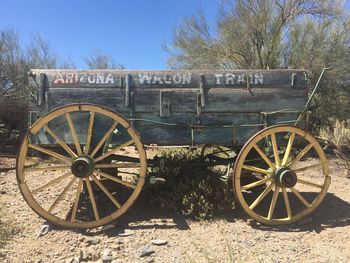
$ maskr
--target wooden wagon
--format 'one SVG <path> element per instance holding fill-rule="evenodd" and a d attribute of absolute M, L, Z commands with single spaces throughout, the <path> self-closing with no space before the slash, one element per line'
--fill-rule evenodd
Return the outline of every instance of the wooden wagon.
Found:
<path fill-rule="evenodd" d="M 119 218 L 136 200 L 146 180 L 148 162 L 146 152 L 149 146 L 215 146 L 227 155 L 236 199 L 246 213 L 259 222 L 270 225 L 296 222 L 313 211 L 322 202 L 330 183 L 328 165 L 324 152 L 315 138 L 307 130 L 307 114 L 308 84 L 306 72 L 302 70 L 195 71 L 139 71 L 117 70 L 31 70 L 30 75 L 30 128 L 19 149 L 17 164 L 17 178 L 21 192 L 31 208 L 42 217 L 51 222 L 65 227 L 88 228 L 101 226 Z M 238 154 L 226 154 L 226 150 L 234 151 Z M 215 161 L 224 159 L 221 155 Z"/>

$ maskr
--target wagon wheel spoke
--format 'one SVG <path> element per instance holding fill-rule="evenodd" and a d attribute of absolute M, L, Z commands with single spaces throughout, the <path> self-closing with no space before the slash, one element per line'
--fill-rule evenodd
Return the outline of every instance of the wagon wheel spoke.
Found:
<path fill-rule="evenodd" d="M 243 165 L 243 169 L 244 169 L 255 172 L 263 174 L 269 174 L 269 171 L 265 169 L 249 165 Z"/>
<path fill-rule="evenodd" d="M 304 180 L 303 180 L 299 178 L 298 178 L 297 182 L 301 184 L 317 188 L 322 189 L 323 187 L 323 185 L 321 185 L 314 183 Z"/>
<path fill-rule="evenodd" d="M 292 186 L 291 190 L 294 195 L 307 207 L 310 207 L 311 205 L 312 204 L 308 203 L 308 201 L 306 201 L 302 195 L 293 187 Z"/>
<path fill-rule="evenodd" d="M 105 134 L 93 151 L 90 155 L 90 156 L 92 159 L 101 147 L 106 141 L 110 136 L 116 127 L 118 123 L 115 120 L 112 125 L 109 129 Z"/>
<path fill-rule="evenodd" d="M 95 112 L 91 111 L 90 114 L 90 116 L 89 121 L 87 134 L 86 138 L 85 151 L 85 155 L 88 155 L 90 148 L 91 141 L 92 135 L 93 127 L 95 116 Z"/>
<path fill-rule="evenodd" d="M 107 173 L 101 171 L 95 170 L 94 172 L 100 175 L 101 176 L 106 178 L 110 180 L 125 186 L 129 188 L 135 189 L 136 187 L 135 185 L 122 180 Z"/>
<path fill-rule="evenodd" d="M 32 189 L 32 194 L 35 194 L 47 188 L 56 183 L 58 183 L 62 181 L 67 178 L 71 175 L 71 172 L 69 172 L 65 174 L 45 184 L 33 190 Z"/>
<path fill-rule="evenodd" d="M 287 162 L 289 158 L 291 150 L 292 150 L 293 143 L 295 138 L 295 133 L 291 133 L 289 137 L 288 145 L 287 145 L 283 159 L 281 164 L 282 166 L 286 165 Z"/>
<path fill-rule="evenodd" d="M 47 133 L 65 150 L 72 158 L 77 157 L 77 156 L 67 144 L 52 130 L 46 125 L 44 125 L 44 128 Z"/>
<path fill-rule="evenodd" d="M 260 148 L 257 144 L 254 144 L 253 146 L 256 151 L 257 151 L 264 161 L 268 164 L 270 168 L 274 170 L 276 168 L 275 166 L 262 150 Z"/>
<path fill-rule="evenodd" d="M 299 168 L 293 169 L 294 172 L 301 172 L 317 168 L 321 168 L 323 164 L 322 163 L 319 163 L 315 164 Z"/>
<path fill-rule="evenodd" d="M 253 210 L 266 196 L 272 189 L 274 185 L 274 183 L 271 183 L 259 196 L 249 207 L 249 208 Z"/>
<path fill-rule="evenodd" d="M 292 213 L 289 200 L 288 195 L 286 188 L 282 188 L 282 193 L 286 209 L 287 215 L 289 219 L 292 218 Z"/>
<path fill-rule="evenodd" d="M 95 159 L 95 162 L 98 162 L 115 153 L 124 148 L 133 144 L 134 144 L 134 141 L 132 140 L 130 140 L 113 149 L 102 155 Z"/>
<path fill-rule="evenodd" d="M 290 167 L 296 164 L 301 158 L 305 156 L 313 146 L 311 143 L 309 144 L 297 155 L 295 159 L 291 161 L 288 165 Z"/>
<path fill-rule="evenodd" d="M 77 178 L 75 177 L 73 177 L 63 190 L 59 196 L 58 196 L 54 202 L 50 207 L 48 210 L 48 211 L 50 214 L 53 210 L 58 204 L 65 195 L 68 190 L 74 183 Z"/>
<path fill-rule="evenodd" d="M 245 185 L 241 187 L 242 190 L 246 190 L 260 185 L 265 184 L 272 181 L 272 178 L 270 177 L 266 178 L 265 178 L 261 180 L 251 183 L 247 185 Z"/>
<path fill-rule="evenodd" d="M 121 208 L 121 205 L 107 189 L 98 179 L 97 180 L 93 174 L 92 176 L 91 176 L 94 181 L 97 185 L 107 196 L 115 205 L 118 209 Z"/>
<path fill-rule="evenodd" d="M 281 164 L 281 163 L 278 151 L 278 147 L 275 133 L 272 133 L 271 136 L 271 140 L 273 148 L 274 158 L 275 158 L 275 162 L 277 169 Z"/>
<path fill-rule="evenodd" d="M 75 145 L 79 156 L 83 155 L 82 154 L 82 151 L 77 134 L 75 129 L 74 124 L 71 118 L 71 116 L 69 112 L 66 113 L 66 118 L 69 125 L 70 131 Z"/>
<path fill-rule="evenodd" d="M 83 186 L 83 179 L 79 179 L 78 186 L 76 190 L 75 200 L 73 205 L 71 217 L 70 221 L 72 222 L 76 221 L 76 217 L 78 205 L 81 193 Z"/>
<path fill-rule="evenodd" d="M 279 186 L 275 186 L 275 189 L 273 194 L 272 199 L 269 210 L 268 215 L 268 217 L 267 217 L 269 220 L 272 219 L 276 204 L 279 193 L 280 188 Z"/>
<path fill-rule="evenodd" d="M 91 188 L 91 184 L 88 177 L 85 181 L 87 188 L 89 196 L 93 210 L 94 214 L 96 220 L 99 220 L 100 219 L 99 215 L 98 210 L 95 199 L 92 187 Z"/>
<path fill-rule="evenodd" d="M 28 167 L 23 169 L 27 172 L 31 172 L 48 171 L 53 171 L 66 170 L 72 168 L 69 166 L 50 166 L 46 167 Z"/>
<path fill-rule="evenodd" d="M 28 144 L 28 147 L 45 154 L 56 159 L 64 162 L 68 164 L 72 163 L 70 162 L 72 161 L 68 158 L 60 154 L 53 151 L 49 150 L 37 145 L 33 144 Z"/>

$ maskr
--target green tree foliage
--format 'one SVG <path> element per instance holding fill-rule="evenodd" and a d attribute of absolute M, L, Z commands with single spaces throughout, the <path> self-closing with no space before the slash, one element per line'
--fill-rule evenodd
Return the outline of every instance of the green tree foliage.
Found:
<path fill-rule="evenodd" d="M 331 117 L 345 119 L 350 116 L 349 102 L 350 94 L 346 79 L 350 78 L 346 76 L 350 63 L 349 49 L 350 43 L 350 17 L 346 10 L 344 1 L 334 0 L 330 1 L 320 0 L 234 0 L 221 2 L 219 14 L 215 28 L 211 29 L 202 10 L 197 14 L 186 18 L 174 30 L 172 44 L 165 47 L 170 55 L 168 63 L 171 68 L 202 69 L 263 69 L 286 68 L 302 68 L 308 71 L 311 84 L 315 84 L 318 75 L 324 67 L 334 66 L 333 70 L 327 73 L 314 102 L 315 120 L 319 127 L 327 125 Z"/>
<path fill-rule="evenodd" d="M 98 53 L 94 53 L 94 54 L 84 58 L 85 62 L 87 65 L 89 69 L 124 69 L 124 66 L 115 63 L 115 61 L 112 56 L 106 54 Z"/>
<path fill-rule="evenodd" d="M 27 126 L 27 119 L 28 113 L 27 104 L 29 96 L 28 83 L 28 72 L 30 68 L 53 68 L 57 67 L 58 56 L 53 53 L 48 42 L 39 36 L 35 36 L 28 47 L 21 46 L 19 34 L 16 30 L 10 29 L 0 30 L 0 124 L 2 124 L 0 138 L 2 144 L 13 130 L 25 131 Z M 10 136 L 11 143 L 19 142 Z"/>

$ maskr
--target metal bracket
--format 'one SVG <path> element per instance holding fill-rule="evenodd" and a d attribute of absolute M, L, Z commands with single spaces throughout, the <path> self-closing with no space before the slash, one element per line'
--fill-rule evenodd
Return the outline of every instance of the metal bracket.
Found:
<path fill-rule="evenodd" d="M 171 115 L 171 97 L 170 99 L 171 92 L 167 90 L 160 90 L 160 117 L 170 117 Z"/>
<path fill-rule="evenodd" d="M 40 79 L 39 86 L 37 92 L 37 104 L 38 106 L 42 106 L 44 104 L 45 100 L 45 89 L 47 78 L 46 74 L 42 73 L 40 73 Z"/>
<path fill-rule="evenodd" d="M 291 86 L 293 89 L 296 85 L 296 80 L 297 74 L 296 73 L 292 73 L 291 80 Z"/>
<path fill-rule="evenodd" d="M 130 106 L 130 74 L 126 74 L 125 79 L 125 106 L 128 107 Z"/>

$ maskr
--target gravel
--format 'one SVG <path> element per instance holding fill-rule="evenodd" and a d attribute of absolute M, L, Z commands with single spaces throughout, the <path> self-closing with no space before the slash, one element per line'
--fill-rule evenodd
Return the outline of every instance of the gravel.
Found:
<path fill-rule="evenodd" d="M 19 191 L 16 181 L 15 170 L 0 176 L 1 189 L 5 192 L 0 198 L 2 210 L 1 223 L 13 229 L 13 235 L 0 245 L 0 262 L 22 263 L 31 262 L 57 262 L 61 263 L 84 262 L 116 263 L 127 262 L 284 262 L 350 262 L 350 179 L 344 176 L 347 172 L 332 160 L 331 165 L 332 184 L 324 201 L 312 215 L 293 225 L 277 227 L 268 227 L 251 220 L 238 208 L 213 220 L 200 222 L 188 220 L 182 217 L 170 214 L 158 208 L 136 206 L 119 221 L 106 228 L 100 228 L 87 231 L 74 231 L 50 226 L 49 230 L 43 235 L 38 236 L 38 230 L 45 226 L 46 222 L 34 213 L 25 202 Z"/>

